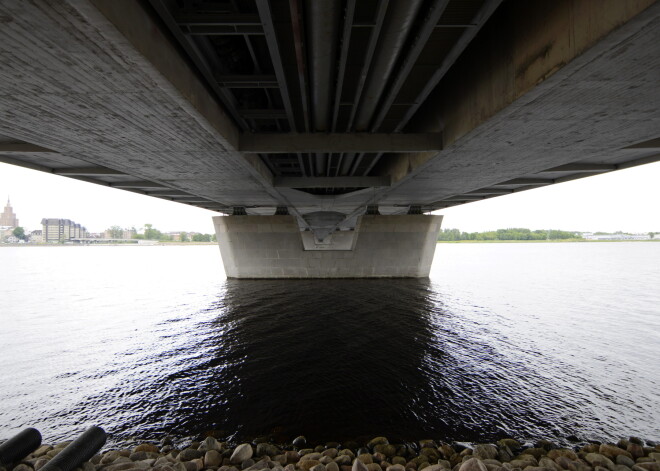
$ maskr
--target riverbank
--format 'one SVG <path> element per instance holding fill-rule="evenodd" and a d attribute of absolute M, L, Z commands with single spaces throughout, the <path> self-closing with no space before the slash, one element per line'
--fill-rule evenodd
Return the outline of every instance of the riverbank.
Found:
<path fill-rule="evenodd" d="M 79 247 L 102 246 L 106 247 L 109 246 L 139 247 L 150 246 L 150 247 L 157 246 L 194 246 L 213 245 L 217 245 L 217 242 L 180 242 L 156 241 L 155 243 L 149 244 L 142 243 L 142 244 L 130 242 L 122 243 L 102 243 L 80 244 L 49 244 L 41 243 L 7 244 L 0 244 L 0 248 L 5 247 Z"/>
<path fill-rule="evenodd" d="M 465 243 L 469 244 L 482 243 L 570 243 L 575 242 L 586 243 L 625 242 L 660 242 L 660 239 L 630 240 L 601 240 L 579 239 L 555 239 L 553 240 L 470 240 L 448 241 L 438 241 L 438 243 L 446 243 L 450 244 Z"/>
<path fill-rule="evenodd" d="M 263 438 L 234 446 L 210 436 L 200 441 L 193 441 L 176 446 L 172 439 L 167 437 L 157 442 L 146 442 L 123 448 L 104 450 L 82 465 L 78 471 L 144 471 L 152 469 L 158 471 L 259 471 L 263 470 L 286 471 L 516 471 L 660 471 L 660 444 L 631 437 L 615 443 L 587 443 L 570 448 L 562 448 L 545 439 L 532 443 L 524 443 L 511 439 L 503 439 L 490 444 L 445 443 L 428 439 L 414 443 L 392 444 L 384 437 L 377 437 L 366 443 L 348 442 L 342 443 L 309 444 L 302 435 L 287 445 L 276 445 Z M 0 471 L 37 471 L 71 442 L 64 442 L 53 445 L 43 445 L 24 460 Z"/>

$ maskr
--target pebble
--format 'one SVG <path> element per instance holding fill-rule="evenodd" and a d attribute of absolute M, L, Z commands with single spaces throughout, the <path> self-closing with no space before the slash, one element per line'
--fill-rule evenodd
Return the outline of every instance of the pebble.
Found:
<path fill-rule="evenodd" d="M 204 464 L 208 467 L 215 467 L 219 466 L 222 462 L 222 456 L 216 449 L 211 449 L 205 453 L 204 458 Z"/>
<path fill-rule="evenodd" d="M 499 440 L 494 444 L 455 443 L 451 445 L 427 439 L 411 444 L 390 443 L 386 437 L 377 437 L 366 442 L 366 447 L 356 443 L 327 442 L 323 445 L 311 446 L 303 436 L 298 437 L 289 445 L 279 445 L 269 442 L 268 436 L 255 439 L 255 447 L 246 442 L 232 448 L 210 436 L 199 442 L 193 441 L 190 446 L 178 451 L 169 437 L 160 441 L 161 448 L 152 443 L 141 443 L 134 447 L 112 450 L 96 455 L 73 471 L 240 471 L 369 471 L 660 471 L 660 445 L 632 437 L 615 443 L 588 443 L 574 449 L 559 448 L 550 441 L 541 440 L 523 445 L 512 439 Z M 0 471 L 38 471 L 71 442 L 62 442 L 52 446 L 45 443 L 22 461 Z"/>
<path fill-rule="evenodd" d="M 246 460 L 250 459 L 253 455 L 253 451 L 251 445 L 245 443 L 237 446 L 234 450 L 230 458 L 231 464 L 237 464 L 241 463 Z"/>
<path fill-rule="evenodd" d="M 460 465 L 459 471 L 488 471 L 486 466 L 482 462 L 482 461 L 477 458 L 470 458 Z"/>
<path fill-rule="evenodd" d="M 159 450 L 160 451 L 158 447 L 152 444 L 141 444 L 137 446 L 133 449 L 134 454 L 135 453 L 140 452 L 146 452 L 159 453 Z"/>
<path fill-rule="evenodd" d="M 482 460 L 493 459 L 497 458 L 498 454 L 498 450 L 495 446 L 491 445 L 484 444 L 482 445 L 476 445 L 473 450 L 472 455 Z"/>
<path fill-rule="evenodd" d="M 363 453 L 358 456 L 357 459 L 358 460 L 365 464 L 365 465 L 373 463 L 373 459 L 371 454 L 367 453 Z"/>
<path fill-rule="evenodd" d="M 321 464 L 320 461 L 312 459 L 307 459 L 309 460 L 301 460 L 299 463 L 299 468 L 304 471 L 308 471 L 315 466 Z"/>
<path fill-rule="evenodd" d="M 182 450 L 177 457 L 180 461 L 191 461 L 195 459 L 201 458 L 204 454 L 204 453 L 196 449 L 190 448 L 185 448 L 187 449 Z"/>

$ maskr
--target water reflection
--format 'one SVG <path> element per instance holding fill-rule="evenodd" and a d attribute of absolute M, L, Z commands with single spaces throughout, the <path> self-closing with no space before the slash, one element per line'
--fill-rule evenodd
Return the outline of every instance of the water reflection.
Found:
<path fill-rule="evenodd" d="M 26 250 L 5 271 L 19 276 L 0 278 L 8 305 L 20 306 L 0 330 L 0 356 L 13 360 L 0 366 L 4 381 L 0 381 L 0 423 L 8 434 L 30 425 L 38 427 L 49 441 L 68 439 L 86 425 L 100 424 L 112 434 L 112 444 L 132 436 L 155 439 L 166 433 L 181 438 L 219 429 L 234 433 L 237 440 L 271 433 L 292 436 L 302 433 L 313 441 L 342 440 L 368 435 L 385 435 L 392 439 L 489 440 L 507 435 L 522 439 L 551 438 L 560 442 L 573 433 L 584 439 L 615 440 L 630 433 L 656 440 L 660 399 L 657 363 L 658 299 L 657 256 L 644 247 L 633 271 L 614 280 L 596 276 L 604 271 L 595 255 L 591 272 L 582 264 L 572 264 L 576 254 L 564 245 L 551 249 L 558 260 L 519 274 L 519 268 L 501 264 L 519 250 L 541 250 L 535 247 L 450 247 L 457 252 L 443 254 L 443 269 L 452 274 L 425 280 L 317 280 L 227 281 L 214 279 L 213 265 L 184 277 L 171 277 L 169 266 L 207 266 L 208 248 L 164 248 L 167 257 L 159 250 L 91 250 L 100 267 L 118 259 L 154 268 L 149 275 L 109 271 L 86 286 L 54 280 L 51 275 L 72 252 L 35 250 L 33 263 L 25 264 Z M 639 293 L 635 298 L 618 296 L 618 286 L 636 287 Z M 20 276 L 25 267 L 43 267 L 41 275 Z M 627 267 L 631 251 L 620 253 L 620 266 Z M 639 278 L 638 272 L 647 260 L 649 275 Z M 562 272 L 581 273 L 567 283 Z"/>
<path fill-rule="evenodd" d="M 225 398 L 223 405 L 207 407 L 208 414 L 191 410 L 197 417 L 192 421 L 208 428 L 224 427 L 244 436 L 253 436 L 277 429 L 286 434 L 304 433 L 310 438 L 328 440 L 371 433 L 375 430 L 394 430 L 401 434 L 400 424 L 413 422 L 416 412 L 408 406 L 410 394 L 428 387 L 423 368 L 425 353 L 423 345 L 431 335 L 429 291 L 428 281 L 408 280 L 338 280 L 331 283 L 320 280 L 298 281 L 230 281 L 226 281 L 224 296 L 215 306 L 217 317 L 198 327 L 209 336 L 200 345 L 209 358 L 188 374 L 196 378 L 201 370 L 213 371 L 207 382 L 211 403 Z"/>

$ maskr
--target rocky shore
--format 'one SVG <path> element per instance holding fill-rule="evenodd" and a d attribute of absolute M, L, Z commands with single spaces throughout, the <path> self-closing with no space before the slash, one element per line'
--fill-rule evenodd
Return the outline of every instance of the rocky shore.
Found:
<path fill-rule="evenodd" d="M 422 440 L 416 443 L 392 444 L 384 437 L 377 437 L 362 445 L 354 442 L 338 443 L 334 442 L 312 446 L 301 435 L 288 445 L 277 445 L 261 439 L 235 446 L 208 437 L 201 441 L 194 441 L 185 447 L 175 447 L 170 439 L 166 438 L 157 443 L 143 443 L 131 448 L 109 450 L 96 455 L 75 471 L 262 471 L 524 471 L 660 471 L 660 444 L 635 438 L 623 439 L 616 443 L 591 443 L 571 449 L 559 447 L 548 441 L 542 440 L 535 443 L 522 443 L 512 439 L 502 439 L 495 443 L 479 444 L 456 443 L 448 444 L 431 440 Z M 71 442 L 44 445 L 22 461 L 0 471 L 37 471 Z"/>

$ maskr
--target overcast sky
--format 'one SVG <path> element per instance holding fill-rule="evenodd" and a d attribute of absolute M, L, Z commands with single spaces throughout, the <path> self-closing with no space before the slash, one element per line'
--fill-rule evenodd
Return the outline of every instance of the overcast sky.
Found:
<path fill-rule="evenodd" d="M 472 232 L 514 227 L 524 227 L 532 229 L 556 229 L 586 231 L 616 231 L 637 232 L 660 231 L 660 162 L 646 165 L 459 206 L 438 212 L 444 215 L 443 227 Z M 208 233 L 214 232 L 211 217 L 217 213 L 181 204 L 79 181 L 63 177 L 0 163 L 0 207 L 4 207 L 8 195 L 21 226 L 29 230 L 40 229 L 41 218 L 67 218 L 84 225 L 92 232 L 100 232 L 113 225 L 141 228 L 148 222 L 161 231 L 190 231 Z"/>

